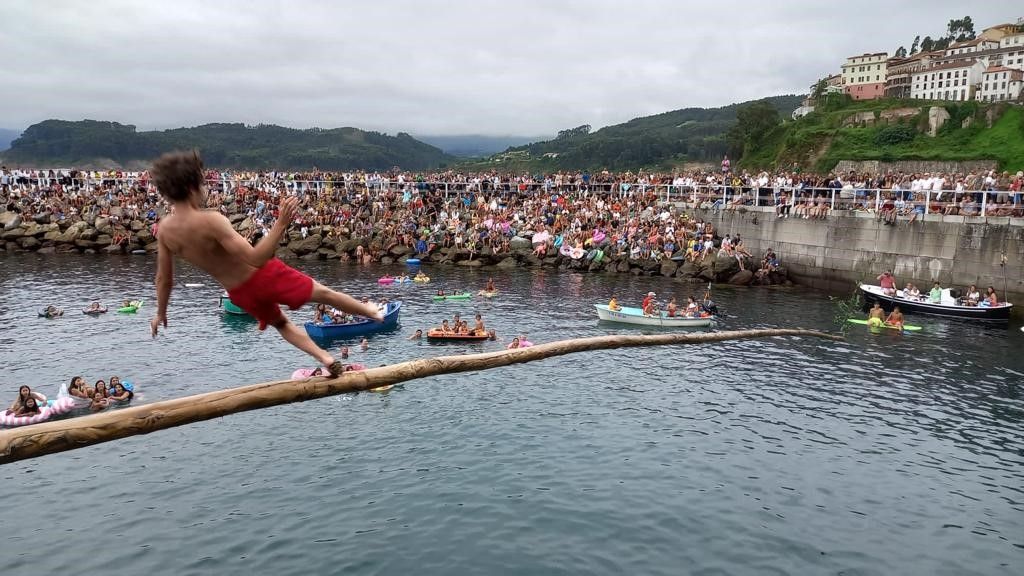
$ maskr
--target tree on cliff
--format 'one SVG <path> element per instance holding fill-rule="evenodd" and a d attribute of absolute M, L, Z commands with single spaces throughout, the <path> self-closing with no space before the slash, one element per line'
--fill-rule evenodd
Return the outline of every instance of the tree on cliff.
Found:
<path fill-rule="evenodd" d="M 737 112 L 737 122 L 729 131 L 727 135 L 731 154 L 737 158 L 741 158 L 746 151 L 760 146 L 771 131 L 782 122 L 778 110 L 764 99 L 742 107 Z"/>
<path fill-rule="evenodd" d="M 921 38 L 920 39 L 920 35 L 916 35 L 914 39 L 909 54 L 912 55 L 916 54 L 918 52 Z"/>
<path fill-rule="evenodd" d="M 815 100 L 820 99 L 824 95 L 827 88 L 827 84 L 826 79 L 822 78 L 817 81 L 811 94 L 811 98 Z"/>
<path fill-rule="evenodd" d="M 961 19 L 951 19 L 948 24 L 947 29 L 947 37 L 950 41 L 961 42 L 969 40 L 973 40 L 976 36 L 973 22 L 971 16 L 965 16 Z"/>
<path fill-rule="evenodd" d="M 907 57 L 908 53 L 905 47 L 901 46 L 895 51 L 894 56 L 896 58 L 903 58 Z"/>

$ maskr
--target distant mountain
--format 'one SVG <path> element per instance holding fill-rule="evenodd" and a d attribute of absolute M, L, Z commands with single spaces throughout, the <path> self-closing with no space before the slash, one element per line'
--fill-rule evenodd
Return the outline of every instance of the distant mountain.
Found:
<path fill-rule="evenodd" d="M 737 110 L 747 102 L 716 108 L 687 108 L 635 119 L 625 123 L 606 127 L 593 132 L 587 125 L 561 131 L 556 138 L 515 148 L 491 158 L 487 163 L 505 166 L 542 169 L 597 169 L 620 170 L 666 166 L 690 162 L 718 162 L 729 148 L 725 133 L 736 123 Z M 797 94 L 764 98 L 786 118 L 799 105 L 803 97 Z"/>
<path fill-rule="evenodd" d="M 511 147 L 520 146 L 540 140 L 545 137 L 499 136 L 474 135 L 432 136 L 418 135 L 417 139 L 437 147 L 449 155 L 465 158 L 482 157 L 490 156 L 496 153 L 501 152 Z"/>
<path fill-rule="evenodd" d="M 358 169 L 384 170 L 397 166 L 412 170 L 433 168 L 450 163 L 454 159 L 437 148 L 417 140 L 403 132 L 395 136 L 349 128 L 299 130 L 272 125 L 214 124 L 160 131 L 137 132 L 135 126 L 90 120 L 76 121 L 48 120 L 28 127 L 3 155 L 5 163 L 27 166 L 72 166 L 85 168 L 130 167 L 144 166 L 165 151 L 199 148 L 207 165 L 219 168 L 306 170 L 316 167 L 324 170 Z"/>
<path fill-rule="evenodd" d="M 0 151 L 5 150 L 10 147 L 11 142 L 20 136 L 22 132 L 21 130 L 0 129 Z"/>

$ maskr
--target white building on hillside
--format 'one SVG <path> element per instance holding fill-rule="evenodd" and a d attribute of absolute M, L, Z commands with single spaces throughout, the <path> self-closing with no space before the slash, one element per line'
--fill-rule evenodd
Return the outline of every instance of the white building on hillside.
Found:
<path fill-rule="evenodd" d="M 980 90 L 977 93 L 977 99 L 984 102 L 1007 101 L 1018 101 L 1021 97 L 1024 84 L 1024 71 L 1013 69 L 1003 66 L 990 66 L 984 71 Z"/>
<path fill-rule="evenodd" d="M 910 98 L 918 99 L 964 101 L 973 99 L 987 67 L 987 60 L 959 60 L 947 63 L 935 65 L 929 68 L 917 71 L 912 74 Z"/>

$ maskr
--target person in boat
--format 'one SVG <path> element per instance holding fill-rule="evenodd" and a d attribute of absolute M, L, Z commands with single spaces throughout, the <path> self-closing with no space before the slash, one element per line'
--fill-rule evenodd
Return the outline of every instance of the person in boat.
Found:
<path fill-rule="evenodd" d="M 687 304 L 684 313 L 685 317 L 692 318 L 700 316 L 700 307 L 692 295 L 687 297 Z"/>
<path fill-rule="evenodd" d="M 128 390 L 119 381 L 113 386 L 109 396 L 109 400 L 120 402 L 130 402 L 133 398 L 134 395 L 132 391 Z"/>
<path fill-rule="evenodd" d="M 447 319 L 445 319 L 442 323 L 440 330 L 443 334 L 448 335 L 456 333 L 452 328 Z"/>
<path fill-rule="evenodd" d="M 984 299 L 979 303 L 980 306 L 985 307 L 996 307 L 999 303 L 998 299 L 997 294 L 993 286 L 988 286 L 986 290 L 986 295 Z"/>
<path fill-rule="evenodd" d="M 904 294 L 906 298 L 913 300 L 921 300 L 921 295 L 920 291 L 914 284 L 909 284 L 909 290 L 905 290 Z"/>
<path fill-rule="evenodd" d="M 407 339 L 412 340 L 418 340 L 422 339 L 423 333 L 422 329 L 417 329 L 414 334 Z"/>
<path fill-rule="evenodd" d="M 89 407 L 90 411 L 96 412 L 107 408 L 109 403 L 108 400 L 103 393 L 98 390 L 94 394 L 92 402 Z"/>
<path fill-rule="evenodd" d="M 19 387 L 18 397 L 7 410 L 7 414 L 16 414 L 24 408 L 28 400 L 31 399 L 36 403 L 45 402 L 45 397 L 38 393 L 33 392 L 30 387 L 26 385 L 23 385 Z"/>
<path fill-rule="evenodd" d="M 968 306 L 977 306 L 981 301 L 981 294 L 979 290 L 972 284 L 968 289 L 965 295 L 965 304 Z"/>
<path fill-rule="evenodd" d="M 481 314 L 475 314 L 475 324 L 474 329 L 472 333 L 475 335 L 483 335 L 487 334 L 487 333 Z"/>
<path fill-rule="evenodd" d="M 677 310 L 677 306 L 675 297 L 672 297 L 666 307 L 666 313 L 667 317 L 675 317 Z"/>
<path fill-rule="evenodd" d="M 167 327 L 167 307 L 173 285 L 174 260 L 177 255 L 209 273 L 227 290 L 232 301 L 259 321 L 259 328 L 274 327 L 284 339 L 328 368 L 333 377 L 344 372 L 344 364 L 318 346 L 306 332 L 297 328 L 280 310 L 281 303 L 297 309 L 309 302 L 330 304 L 347 312 L 383 322 L 383 315 L 373 307 L 362 304 L 350 296 L 330 289 L 275 258 L 275 252 L 299 209 L 296 196 L 285 196 L 279 202 L 279 214 L 270 233 L 255 246 L 250 245 L 231 225 L 230 221 L 220 212 L 203 210 L 206 200 L 203 165 L 197 151 L 167 153 L 154 162 L 150 174 L 159 194 L 173 206 L 173 213 L 162 220 L 160 227 L 156 281 L 158 296 L 157 312 L 150 323 L 152 336 L 156 338 L 160 324 Z"/>
<path fill-rule="evenodd" d="M 879 284 L 884 294 L 891 296 L 895 296 L 896 286 L 896 281 L 891 272 L 887 270 L 877 277 Z"/>
<path fill-rule="evenodd" d="M 655 296 L 657 295 L 653 292 L 648 292 L 642 302 L 641 307 L 644 315 L 653 315 Z"/>
<path fill-rule="evenodd" d="M 470 331 L 468 326 L 468 322 L 462 321 L 459 325 L 457 332 L 460 335 L 469 335 Z"/>
<path fill-rule="evenodd" d="M 885 324 L 895 327 L 902 331 L 904 327 L 904 317 L 899 307 L 895 306 L 892 311 L 885 320 Z"/>
<path fill-rule="evenodd" d="M 942 295 L 942 289 L 940 284 L 937 280 L 933 285 L 933 286 L 929 293 L 929 301 L 932 303 L 940 303 Z"/>
<path fill-rule="evenodd" d="M 608 309 L 612 311 L 621 311 L 621 306 L 617 303 L 617 298 L 613 295 L 609 301 L 608 305 Z"/>
<path fill-rule="evenodd" d="M 318 324 L 323 323 L 332 323 L 332 315 L 328 311 L 326 304 L 317 304 L 314 310 L 313 322 Z"/>
<path fill-rule="evenodd" d="M 884 322 L 885 314 L 884 316 L 884 311 L 878 302 L 875 302 L 873 306 L 869 311 L 868 320 L 868 325 L 873 328 L 881 326 Z"/>

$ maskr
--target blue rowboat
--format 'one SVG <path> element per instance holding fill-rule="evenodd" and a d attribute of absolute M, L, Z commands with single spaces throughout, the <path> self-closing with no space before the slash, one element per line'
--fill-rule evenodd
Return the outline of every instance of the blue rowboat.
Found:
<path fill-rule="evenodd" d="M 378 322 L 367 319 L 341 324 L 308 322 L 304 324 L 305 329 L 311 338 L 332 339 L 359 336 L 396 327 L 398 323 L 402 301 L 388 302 L 383 322 Z"/>

